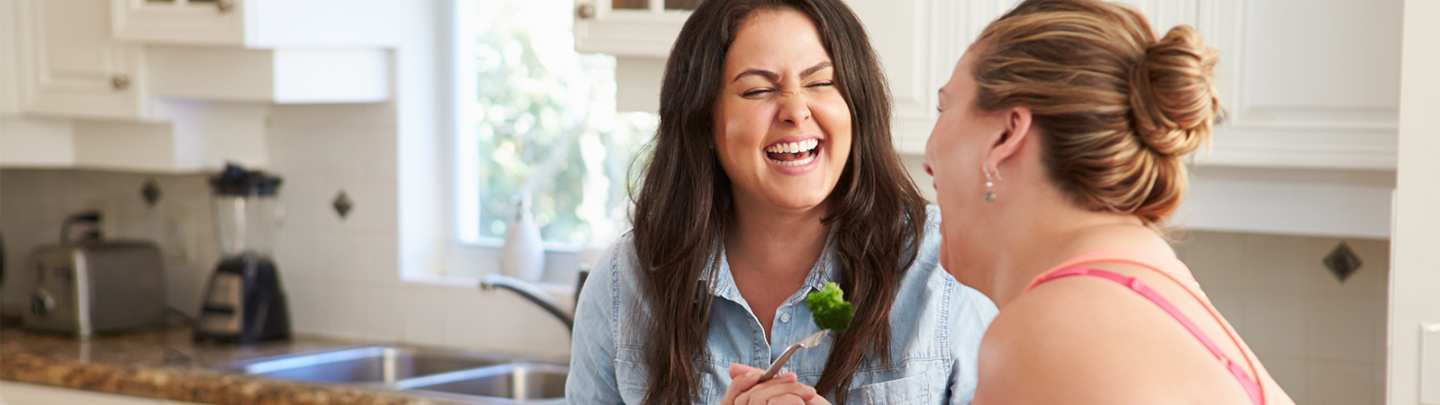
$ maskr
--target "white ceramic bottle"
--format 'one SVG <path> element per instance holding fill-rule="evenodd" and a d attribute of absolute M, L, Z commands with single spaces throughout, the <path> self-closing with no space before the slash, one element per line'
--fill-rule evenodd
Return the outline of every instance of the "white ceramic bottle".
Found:
<path fill-rule="evenodd" d="M 532 282 L 540 280 L 543 274 L 545 255 L 543 242 L 539 228 L 531 212 L 531 201 L 528 193 L 521 193 L 512 198 L 516 211 L 508 223 L 501 258 L 501 269 L 503 274 L 523 280 Z"/>

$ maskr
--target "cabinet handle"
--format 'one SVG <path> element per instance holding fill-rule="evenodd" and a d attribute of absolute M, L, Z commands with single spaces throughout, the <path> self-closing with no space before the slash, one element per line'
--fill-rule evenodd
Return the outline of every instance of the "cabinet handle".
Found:
<path fill-rule="evenodd" d="M 122 74 L 114 74 L 111 78 L 111 84 L 113 89 L 117 91 L 122 91 L 128 89 L 130 82 L 128 75 Z"/>
<path fill-rule="evenodd" d="M 585 19 L 592 19 L 595 15 L 595 9 L 594 5 L 589 3 L 585 3 L 577 7 L 576 14 L 578 18 Z"/>
<path fill-rule="evenodd" d="M 231 11 L 234 7 L 233 1 L 228 0 L 217 0 L 216 3 L 217 10 L 221 13 L 227 13 Z"/>

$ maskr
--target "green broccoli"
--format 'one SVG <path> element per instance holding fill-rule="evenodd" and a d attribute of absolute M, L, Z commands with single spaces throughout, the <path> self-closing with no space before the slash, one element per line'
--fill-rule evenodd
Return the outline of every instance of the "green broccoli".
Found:
<path fill-rule="evenodd" d="M 852 304 L 843 300 L 843 292 L 836 283 L 830 282 L 825 284 L 821 290 L 807 295 L 806 300 L 808 306 L 814 316 L 814 321 L 819 328 L 833 330 L 837 332 L 843 332 L 848 329 L 854 316 L 854 312 Z"/>

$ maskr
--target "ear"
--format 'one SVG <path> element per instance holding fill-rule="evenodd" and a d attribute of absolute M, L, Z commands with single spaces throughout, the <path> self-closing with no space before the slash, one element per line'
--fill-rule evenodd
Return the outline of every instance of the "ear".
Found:
<path fill-rule="evenodd" d="M 1024 145 L 1032 140 L 1033 118 L 1031 110 L 1027 107 L 1021 106 L 1007 108 L 1004 112 L 1004 131 L 995 138 L 990 148 L 989 154 L 984 163 L 984 170 L 997 172 L 1001 165 L 1018 158 Z"/>

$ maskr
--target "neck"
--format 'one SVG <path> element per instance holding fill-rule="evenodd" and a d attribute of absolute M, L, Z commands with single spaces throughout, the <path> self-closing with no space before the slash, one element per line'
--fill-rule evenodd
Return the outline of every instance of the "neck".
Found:
<path fill-rule="evenodd" d="M 997 229 L 993 238 L 983 244 L 987 247 L 973 252 L 977 255 L 972 263 L 981 268 L 993 269 L 986 280 L 979 280 L 977 289 L 986 294 L 999 308 L 1003 308 L 1021 295 L 1034 277 L 1073 257 L 1086 252 L 1110 248 L 1126 248 L 1148 250 L 1161 250 L 1173 254 L 1165 240 L 1132 215 L 1094 212 L 1067 205 L 1065 208 L 1044 210 L 1027 209 L 1023 216 L 1001 216 L 997 223 L 1006 225 Z"/>
<path fill-rule="evenodd" d="M 759 271 L 771 276 L 802 279 L 807 276 L 823 249 L 829 231 L 821 221 L 826 213 L 827 204 L 803 209 L 777 209 L 742 203 L 737 197 L 734 213 L 730 220 L 732 225 L 726 235 L 727 258 L 732 264 L 732 269 L 747 269 L 744 271 Z"/>

